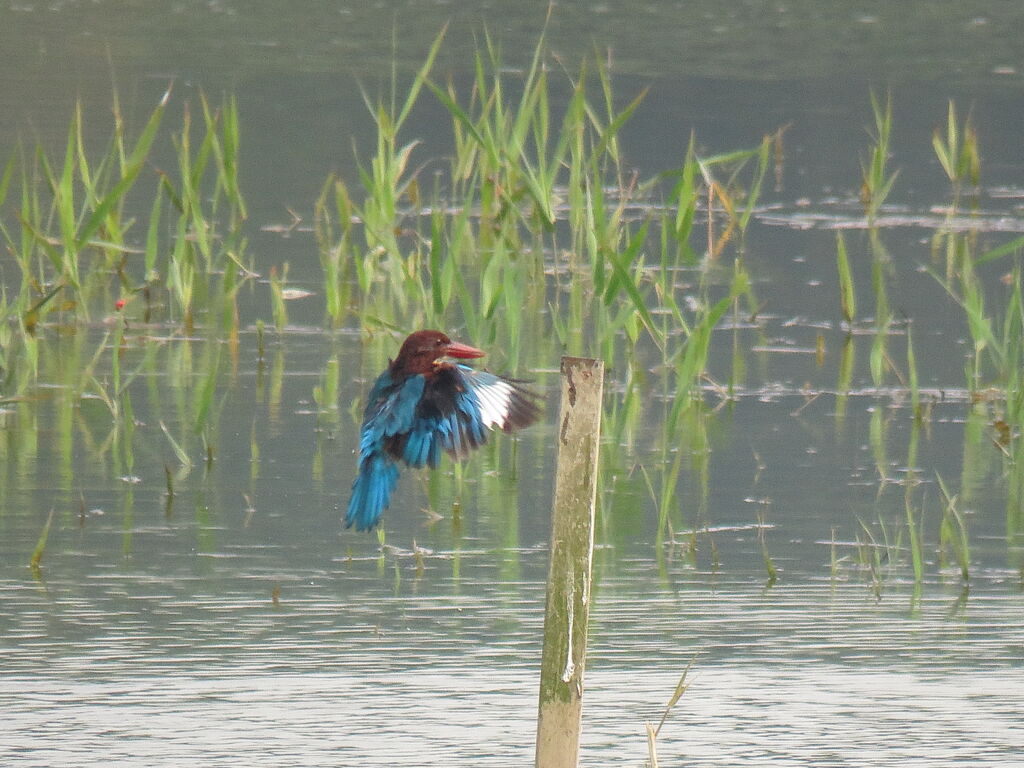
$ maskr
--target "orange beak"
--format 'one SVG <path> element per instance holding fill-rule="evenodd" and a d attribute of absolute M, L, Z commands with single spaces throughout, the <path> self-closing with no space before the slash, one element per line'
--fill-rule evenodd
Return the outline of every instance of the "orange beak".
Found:
<path fill-rule="evenodd" d="M 484 352 L 476 348 L 456 342 L 451 342 L 447 345 L 445 354 L 452 357 L 459 358 L 479 358 L 485 356 Z"/>

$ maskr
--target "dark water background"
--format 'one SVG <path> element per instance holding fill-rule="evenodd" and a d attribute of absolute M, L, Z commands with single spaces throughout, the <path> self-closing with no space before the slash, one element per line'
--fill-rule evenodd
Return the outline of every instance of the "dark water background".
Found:
<path fill-rule="evenodd" d="M 623 135 L 624 152 L 643 177 L 680 165 L 692 130 L 706 153 L 755 145 L 763 134 L 787 123 L 785 176 L 747 232 L 746 258 L 766 317 L 764 339 L 739 331 L 754 354 L 740 398 L 696 418 L 707 439 L 684 444 L 674 544 L 657 543 L 658 515 L 640 468 L 658 462 L 656 407 L 624 446 L 608 446 L 603 474 L 584 730 L 585 765 L 640 765 L 646 756 L 643 722 L 656 721 L 690 659 L 694 682 L 661 731 L 658 751 L 664 765 L 1016 765 L 1024 748 L 1021 542 L 1007 522 L 1016 514 L 988 413 L 963 393 L 967 327 L 938 282 L 921 272 L 951 193 L 929 144 L 951 98 L 974 115 L 983 150 L 980 247 L 995 247 L 1023 231 L 1024 11 L 1009 3 L 786 2 L 559 4 L 549 25 L 550 46 L 568 61 L 610 47 L 617 94 L 626 100 L 648 85 L 650 93 Z M 49 378 L 34 402 L 4 405 L 0 432 L 0 761 L 5 765 L 513 765 L 532 760 L 549 518 L 558 344 L 545 339 L 526 374 L 549 396 L 548 419 L 515 440 L 500 438 L 454 477 L 450 465 L 431 479 L 407 471 L 385 523 L 388 547 L 339 525 L 354 467 L 359 401 L 383 359 L 366 352 L 356 319 L 339 332 L 324 329 L 322 305 L 316 296 L 289 303 L 290 330 L 259 362 L 252 324 L 267 306 L 253 298 L 236 354 L 220 353 L 217 460 L 181 476 L 168 506 L 164 467 L 174 460 L 158 423 L 180 424 L 220 339 L 174 340 L 159 352 L 155 368 L 135 384 L 136 449 L 131 471 L 114 459 L 108 414 L 99 402 L 71 398 L 61 372 L 92 354 L 102 327 L 54 337 L 43 354 Z M 547 11 L 544 3 L 433 3 L 22 2 L 0 7 L 0 150 L 9 151 L 18 138 L 60 148 L 75 99 L 82 99 L 88 131 L 104 140 L 114 80 L 129 114 L 144 116 L 172 81 L 172 110 L 203 90 L 236 93 L 243 121 L 242 183 L 250 208 L 250 249 L 260 269 L 289 261 L 291 284 L 317 293 L 321 278 L 314 238 L 300 229 L 287 237 L 264 228 L 290 221 L 289 207 L 307 219 L 328 171 L 355 179 L 354 147 L 369 152 L 373 128 L 359 92 L 384 89 L 394 60 L 403 79 L 415 72 L 441 25 L 452 21 L 438 67 L 462 80 L 485 23 L 513 69 L 528 62 Z M 859 218 L 860 163 L 868 150 L 869 88 L 891 88 L 895 109 L 893 163 L 901 169 L 883 236 L 892 260 L 890 298 L 895 314 L 913 319 L 922 385 L 941 392 L 918 439 L 916 505 L 923 509 L 927 570 L 916 589 L 904 555 L 876 581 L 856 564 L 862 522 L 880 538 L 904 525 L 907 458 L 915 427 L 905 402 L 882 392 L 850 397 L 843 407 L 835 394 L 840 346 L 834 227 Z M 968 519 L 972 558 L 969 590 L 936 553 L 941 506 L 936 473 L 958 493 Z M 422 162 L 447 152 L 449 123 L 441 107 L 423 98 L 409 123 Z M 332 356 L 342 361 L 339 410 L 321 409 L 311 395 Z M 871 295 L 867 235 L 855 228 L 847 236 L 863 301 Z M 26 566 L 50 509 L 55 515 L 39 577 Z M 853 336 L 858 358 L 852 387 L 869 389 L 868 336 Z M 780 579 L 769 587 L 758 535 L 758 514 Z M 711 373 L 726 371 L 731 344 L 720 329 Z M 813 353 L 820 333 L 828 350 L 821 365 Z M 703 531 L 696 552 L 689 550 L 691 528 Z M 16 267 L 4 261 L 2 278 L 12 285 Z"/>

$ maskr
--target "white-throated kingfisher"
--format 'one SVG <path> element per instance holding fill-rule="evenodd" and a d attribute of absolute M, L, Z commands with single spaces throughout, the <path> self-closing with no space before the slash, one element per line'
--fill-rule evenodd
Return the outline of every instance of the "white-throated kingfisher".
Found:
<path fill-rule="evenodd" d="M 441 359 L 447 357 L 466 359 L 483 357 L 485 353 L 475 348 L 455 342 L 442 332 L 434 330 L 420 330 L 407 337 L 395 358 L 378 378 L 369 393 L 361 427 L 358 468 L 345 518 L 345 525 L 360 530 L 372 530 L 387 507 L 398 479 L 400 462 L 412 467 L 437 466 L 443 450 L 458 459 L 487 441 L 487 430 L 498 428 L 508 432 L 535 422 L 541 415 L 540 396 L 514 380 Z"/>

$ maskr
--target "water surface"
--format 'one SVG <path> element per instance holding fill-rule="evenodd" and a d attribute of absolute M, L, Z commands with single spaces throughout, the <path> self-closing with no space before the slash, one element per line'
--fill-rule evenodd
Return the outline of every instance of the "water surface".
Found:
<path fill-rule="evenodd" d="M 9 62 L 0 84 L 0 146 L 12 146 L 18 133 L 60 148 L 75 95 L 98 142 L 106 134 L 112 68 L 128 110 L 145 115 L 173 79 L 175 111 L 199 89 L 237 92 L 243 119 L 243 188 L 250 205 L 249 246 L 259 270 L 289 261 L 291 284 L 315 295 L 289 304 L 289 329 L 259 352 L 254 322 L 270 321 L 264 283 L 244 297 L 238 346 L 201 324 L 192 337 L 131 318 L 122 365 L 129 371 L 156 345 L 155 359 L 131 386 L 136 432 L 127 446 L 100 400 L 78 397 L 68 373 L 90 358 L 108 326 L 45 329 L 42 385 L 34 398 L 3 404 L 0 416 L 0 706 L 7 714 L 0 750 L 4 765 L 424 765 L 529 763 L 533 746 L 549 518 L 558 344 L 552 333 L 535 340 L 514 373 L 532 378 L 549 403 L 545 421 L 513 439 L 503 435 L 456 472 L 406 473 L 385 523 L 386 542 L 341 529 L 363 393 L 401 337 L 363 334 L 357 317 L 338 330 L 325 328 L 311 206 L 329 170 L 356 179 L 353 145 L 365 152 L 373 136 L 359 85 L 375 93 L 397 59 L 400 80 L 414 70 L 452 9 L 448 4 L 311 5 L 290 19 L 275 5 L 25 4 L 0 11 L 0 43 Z M 652 360 L 642 416 L 604 451 L 583 750 L 586 765 L 639 765 L 646 757 L 644 721 L 656 722 L 688 663 L 693 683 L 660 731 L 659 757 L 667 765 L 1014 765 L 1023 747 L 1021 502 L 991 424 L 997 408 L 965 391 L 966 324 L 940 284 L 926 273 L 951 195 L 929 145 L 950 98 L 973 113 L 983 147 L 983 183 L 976 210 L 963 225 L 982 252 L 1022 232 L 1020 12 L 970 2 L 942 12 L 931 4 L 787 5 L 766 18 L 760 8 L 636 3 L 626 9 L 570 4 L 556 8 L 550 30 L 553 47 L 570 59 L 611 43 L 618 95 L 652 90 L 623 135 L 624 152 L 643 177 L 680 165 L 692 129 L 705 153 L 755 145 L 763 134 L 789 122 L 781 187 L 768 193 L 745 239 L 744 258 L 762 306 L 755 321 L 734 315 L 715 333 L 705 403 L 674 444 L 662 434 L 666 404 Z M 916 425 L 901 387 L 875 387 L 870 377 L 872 248 L 857 198 L 866 148 L 870 87 L 891 85 L 897 112 L 892 162 L 902 170 L 881 229 L 897 356 L 910 320 L 930 417 Z M 440 65 L 465 85 L 472 24 L 483 20 L 502 41 L 513 71 L 533 48 L 545 6 L 515 12 L 471 6 L 454 19 Z M 958 496 L 971 542 L 969 584 L 940 540 L 941 477 Z M 840 324 L 835 273 L 835 230 L 845 230 L 864 311 L 851 336 Z M 424 99 L 409 123 L 429 172 L 441 168 L 450 142 L 442 108 Z M 205 377 L 216 380 L 215 457 L 208 466 L 190 424 Z M 674 455 L 683 455 L 666 527 L 644 472 L 658 482 Z M 924 577 L 913 580 L 906 531 L 908 503 L 923 531 Z M 339 408 L 314 400 L 334 357 L 341 362 Z M 742 349 L 746 367 L 729 401 L 715 385 L 733 378 L 733 348 Z M 27 566 L 50 510 L 54 515 L 39 573 Z M 192 453 L 191 471 L 181 468 L 160 423 Z M 609 399 L 622 393 L 625 371 L 610 371 Z M 982 272 L 989 288 L 1008 270 L 1002 261 Z M 850 381 L 840 381 L 847 348 L 854 356 Z M 487 362 L 501 370 L 510 362 L 495 348 Z M 16 267 L 3 260 L 3 282 L 14 285 Z M 304 224 L 282 234 L 292 208 Z M 396 25 L 399 46 L 382 42 Z M 771 584 L 764 555 L 779 571 Z"/>

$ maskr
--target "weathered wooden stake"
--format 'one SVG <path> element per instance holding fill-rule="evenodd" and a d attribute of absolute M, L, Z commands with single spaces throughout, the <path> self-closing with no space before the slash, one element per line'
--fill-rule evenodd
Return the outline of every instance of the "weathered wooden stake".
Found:
<path fill-rule="evenodd" d="M 561 364 L 562 394 L 557 436 L 558 454 L 554 497 L 550 569 L 547 590 L 541 672 L 536 759 L 536 768 L 577 768 L 582 711 L 583 682 L 588 624 L 604 362 L 585 358 L 563 357 Z"/>

